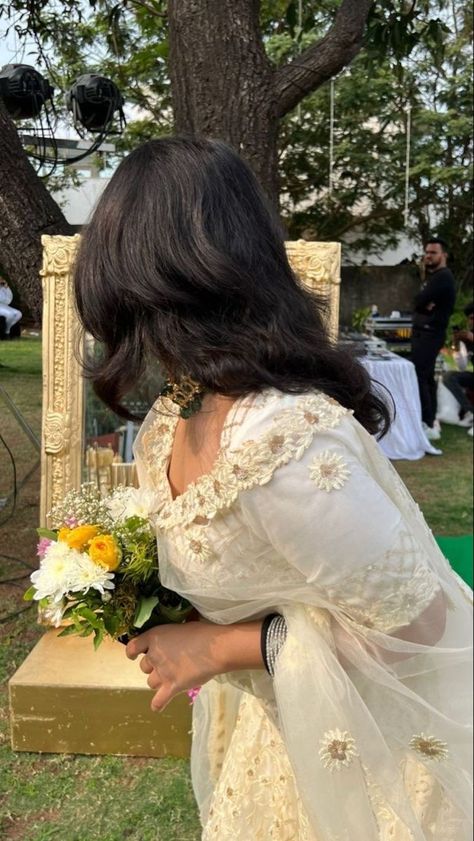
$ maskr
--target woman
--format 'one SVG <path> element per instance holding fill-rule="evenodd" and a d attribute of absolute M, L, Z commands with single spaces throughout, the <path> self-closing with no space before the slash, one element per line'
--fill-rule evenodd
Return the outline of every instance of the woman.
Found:
<path fill-rule="evenodd" d="M 156 521 L 162 581 L 192 602 L 204 620 L 149 630 L 127 645 L 131 659 L 143 654 L 141 665 L 155 694 L 151 706 L 159 711 L 179 692 L 203 685 L 194 706 L 192 772 L 205 840 L 228 841 L 460 841 L 469 837 L 468 631 L 470 610 L 465 590 L 442 556 L 420 512 L 370 434 L 387 427 L 387 412 L 358 363 L 328 342 L 321 305 L 297 283 L 287 261 L 281 232 L 246 164 L 222 142 L 173 138 L 148 142 L 124 159 L 105 191 L 83 239 L 75 276 L 77 304 L 85 328 L 104 344 L 105 355 L 92 374 L 97 393 L 117 412 L 122 398 L 151 363 L 165 368 L 170 382 L 142 426 L 135 450 L 141 483 L 155 490 L 160 501 Z"/>

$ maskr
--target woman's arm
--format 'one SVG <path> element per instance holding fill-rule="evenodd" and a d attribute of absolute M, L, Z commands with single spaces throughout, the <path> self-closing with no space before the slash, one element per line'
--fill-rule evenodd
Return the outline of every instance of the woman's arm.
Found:
<path fill-rule="evenodd" d="M 262 620 L 230 625 L 218 625 L 205 622 L 190 622 L 180 625 L 164 625 L 149 630 L 128 642 L 126 650 L 127 656 L 134 661 L 140 654 L 144 654 L 139 667 L 148 675 L 148 685 L 156 692 L 150 705 L 153 710 L 162 711 L 175 695 L 203 684 L 217 675 L 231 671 L 264 668 L 260 645 Z"/>

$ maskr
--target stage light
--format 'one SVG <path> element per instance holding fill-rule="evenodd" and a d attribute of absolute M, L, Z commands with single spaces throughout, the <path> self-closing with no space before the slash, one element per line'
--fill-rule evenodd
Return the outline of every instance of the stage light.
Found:
<path fill-rule="evenodd" d="M 48 81 L 36 70 L 32 66 L 21 64 L 10 64 L 3 67 L 0 71 L 0 96 L 8 113 L 13 118 L 19 120 L 37 118 L 47 100 L 52 101 L 54 90 Z"/>
<path fill-rule="evenodd" d="M 126 123 L 123 111 L 124 100 L 114 81 L 97 74 L 84 74 L 77 79 L 67 93 L 67 106 L 73 112 L 74 127 L 81 138 L 88 141 L 89 147 L 70 157 L 60 157 L 52 116 L 57 117 L 53 101 L 54 89 L 44 77 L 32 66 L 20 64 L 10 64 L 0 69 L 0 96 L 9 115 L 16 120 L 34 120 L 34 126 L 22 137 L 27 155 L 38 162 L 37 172 L 45 176 L 51 175 L 59 164 L 67 165 L 79 162 L 98 150 L 108 136 L 121 134 Z M 97 136 L 92 140 L 86 136 L 94 132 Z M 50 168 L 48 172 L 43 171 L 48 164 Z"/>
<path fill-rule="evenodd" d="M 94 74 L 84 74 L 78 78 L 69 90 L 67 96 L 67 104 L 73 115 L 76 129 L 81 134 L 78 124 L 90 132 L 111 133 L 111 126 L 114 115 L 118 111 L 119 119 L 119 133 L 125 123 L 122 107 L 124 103 L 123 97 L 114 82 L 107 78 Z"/>

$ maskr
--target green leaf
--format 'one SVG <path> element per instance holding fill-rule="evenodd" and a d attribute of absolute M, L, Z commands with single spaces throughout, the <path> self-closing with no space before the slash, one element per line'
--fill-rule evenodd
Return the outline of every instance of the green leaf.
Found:
<path fill-rule="evenodd" d="M 77 633 L 77 629 L 76 629 L 75 625 L 67 625 L 58 635 L 58 637 L 63 637 L 75 634 Z"/>
<path fill-rule="evenodd" d="M 39 537 L 42 538 L 46 538 L 54 541 L 58 540 L 57 532 L 49 529 L 40 527 L 36 530 Z"/>
<path fill-rule="evenodd" d="M 32 584 L 26 591 L 23 596 L 23 600 L 28 601 L 29 601 L 33 600 L 34 596 L 36 593 L 36 589 Z"/>
<path fill-rule="evenodd" d="M 159 602 L 159 598 L 156 596 L 150 596 L 148 597 L 143 597 L 139 600 L 133 623 L 134 626 L 140 628 L 149 620 L 154 609 Z"/>
<path fill-rule="evenodd" d="M 106 631 L 111 637 L 115 637 L 120 627 L 123 622 L 120 617 L 114 614 L 108 613 L 104 613 L 103 619 L 103 623 Z"/>
<path fill-rule="evenodd" d="M 172 623 L 183 622 L 186 617 L 190 614 L 193 608 L 190 604 L 181 602 L 180 605 L 175 607 L 160 605 L 160 614 L 167 622 Z"/>
<path fill-rule="evenodd" d="M 100 627 L 102 623 L 96 613 L 85 605 L 80 605 L 75 611 L 77 615 L 78 615 L 84 619 L 94 628 Z"/>
<path fill-rule="evenodd" d="M 104 638 L 104 632 L 103 628 L 99 628 L 94 631 L 94 641 L 93 639 L 94 650 L 97 650 Z"/>

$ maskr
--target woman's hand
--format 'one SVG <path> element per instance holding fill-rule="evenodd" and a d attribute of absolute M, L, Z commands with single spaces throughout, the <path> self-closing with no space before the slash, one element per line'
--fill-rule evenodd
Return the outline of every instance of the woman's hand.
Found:
<path fill-rule="evenodd" d="M 148 686 L 156 691 L 151 703 L 152 710 L 162 711 L 174 696 L 184 691 L 201 685 L 217 675 L 230 670 L 263 668 L 260 647 L 261 621 L 231 625 L 217 625 L 205 622 L 189 622 L 178 625 L 164 625 L 153 628 L 128 642 L 126 649 L 127 657 L 133 660 L 141 654 L 145 654 L 140 663 L 140 668 L 148 677 Z"/>

